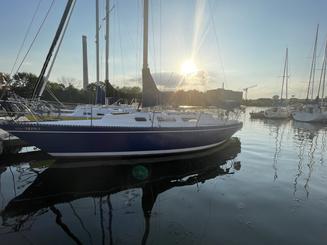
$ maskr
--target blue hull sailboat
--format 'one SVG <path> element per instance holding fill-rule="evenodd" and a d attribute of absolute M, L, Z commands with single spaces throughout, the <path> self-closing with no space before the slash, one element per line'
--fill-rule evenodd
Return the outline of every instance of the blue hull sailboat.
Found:
<path fill-rule="evenodd" d="M 151 155 L 173 154 L 201 150 L 217 146 L 223 143 L 227 140 L 236 132 L 242 128 L 242 123 L 236 120 L 220 119 L 209 113 L 197 112 L 141 112 L 143 111 L 125 114 L 108 114 L 97 120 L 82 120 L 66 121 L 44 122 L 26 122 L 22 123 L 12 122 L 6 122 L 0 125 L 1 128 L 54 156 L 61 157 L 83 157 L 120 156 Z M 143 84 L 143 98 L 142 103 L 143 107 L 148 107 L 160 104 L 160 92 L 157 88 L 148 67 L 148 0 L 144 0 L 144 35 L 142 80 Z"/>
<path fill-rule="evenodd" d="M 165 154 L 180 153 L 205 149 L 219 145 L 223 143 L 242 127 L 242 123 L 234 122 L 218 125 L 201 126 L 201 118 L 198 127 L 195 122 L 178 122 L 175 116 L 176 122 L 171 122 L 172 126 L 165 126 L 161 127 L 157 125 L 151 126 L 151 121 L 135 121 L 134 125 L 129 127 L 121 126 L 82 125 L 74 125 L 39 123 L 12 123 L 0 126 L 5 130 L 18 137 L 47 152 L 51 155 L 61 157 L 77 157 L 124 156 L 147 155 Z M 136 114 L 130 114 L 130 119 L 143 120 L 147 118 Z M 106 122 L 106 116 L 101 122 Z M 179 120 L 184 118 L 179 115 Z M 184 124 L 184 126 L 178 126 L 178 124 Z M 156 117 L 156 121 L 161 117 Z M 122 119 L 127 122 L 126 118 Z M 136 126 L 139 122 L 141 125 Z M 116 115 L 112 117 L 120 117 Z M 169 124 L 170 122 L 161 124 Z"/>

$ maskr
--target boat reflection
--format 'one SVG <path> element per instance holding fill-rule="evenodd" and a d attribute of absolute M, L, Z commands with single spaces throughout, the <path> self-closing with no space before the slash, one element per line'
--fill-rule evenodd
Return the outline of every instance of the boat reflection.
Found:
<path fill-rule="evenodd" d="M 2 173 L 3 173 L 5 172 L 7 168 L 2 166 L 0 166 L 0 192 L 1 206 L 0 208 L 3 209 L 4 205 L 5 198 L 4 197 L 2 190 L 2 183 L 1 179 Z"/>
<path fill-rule="evenodd" d="M 241 168 L 240 162 L 232 161 L 241 151 L 241 145 L 238 138 L 232 138 L 221 147 L 204 152 L 162 160 L 158 165 L 158 159 L 135 159 L 137 164 L 132 165 L 106 165 L 104 160 L 98 166 L 94 166 L 94 162 L 72 162 L 68 163 L 57 161 L 43 171 L 37 171 L 32 168 L 25 170 L 34 172 L 36 178 L 22 193 L 11 200 L 5 207 L 1 214 L 3 222 L 2 226 L 8 228 L 9 232 L 18 232 L 33 224 L 30 220 L 35 220 L 50 213 L 54 215 L 56 224 L 74 241 L 78 244 L 86 243 L 64 222 L 63 216 L 68 212 L 62 212 L 60 203 L 68 203 L 72 214 L 76 217 L 91 243 L 93 238 L 92 232 L 87 229 L 87 220 L 83 220 L 72 204 L 75 199 L 92 198 L 94 202 L 99 201 L 99 219 L 101 230 L 102 243 L 108 243 L 113 244 L 115 235 L 112 227 L 114 215 L 111 200 L 118 192 L 136 189 L 142 189 L 141 204 L 144 221 L 142 244 L 146 244 L 150 231 L 150 220 L 153 208 L 159 195 L 173 188 L 194 185 L 224 175 L 231 174 Z M 106 205 L 108 212 L 106 224 L 104 226 L 104 218 L 103 205 Z M 131 160 L 110 160 L 109 164 L 113 161 L 133 161 Z M 104 233 L 107 227 L 109 233 Z"/>

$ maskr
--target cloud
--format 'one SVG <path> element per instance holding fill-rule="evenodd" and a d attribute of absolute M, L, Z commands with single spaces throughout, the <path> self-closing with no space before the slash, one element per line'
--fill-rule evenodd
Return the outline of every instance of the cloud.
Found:
<path fill-rule="evenodd" d="M 153 73 L 153 77 L 159 89 L 163 91 L 190 90 L 195 90 L 204 91 L 218 87 L 218 76 L 214 73 L 210 73 L 203 71 L 199 71 L 194 75 L 186 76 L 176 73 L 167 73 L 169 72 L 161 73 Z"/>
<path fill-rule="evenodd" d="M 215 89 L 221 85 L 223 80 L 218 74 L 214 73 L 210 73 L 203 71 L 198 71 L 195 75 L 185 76 L 175 72 L 171 72 L 153 73 L 152 75 L 155 82 L 159 90 L 164 91 L 171 91 L 184 90 L 186 91 L 191 90 L 206 91 L 211 89 Z M 141 77 L 129 76 L 130 77 L 123 76 L 117 79 L 117 81 L 120 80 L 124 81 L 123 86 L 137 86 L 142 87 Z"/>

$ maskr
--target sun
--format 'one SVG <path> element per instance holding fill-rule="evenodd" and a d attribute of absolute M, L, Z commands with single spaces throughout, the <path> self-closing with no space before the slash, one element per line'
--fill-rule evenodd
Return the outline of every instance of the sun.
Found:
<path fill-rule="evenodd" d="M 181 68 L 181 74 L 185 76 L 192 75 L 196 74 L 198 70 L 198 69 L 195 63 L 191 60 L 186 60 L 186 61 L 182 63 Z"/>

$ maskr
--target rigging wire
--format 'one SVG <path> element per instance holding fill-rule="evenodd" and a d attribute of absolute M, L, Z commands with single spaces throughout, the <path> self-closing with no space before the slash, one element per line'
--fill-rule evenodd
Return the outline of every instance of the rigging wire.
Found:
<path fill-rule="evenodd" d="M 123 78 L 125 77 L 123 77 L 125 74 L 126 76 L 125 69 L 125 65 L 124 54 L 122 45 L 122 41 L 121 28 L 120 22 L 119 20 L 118 22 L 118 33 L 119 39 L 119 43 L 121 59 L 121 64 L 122 62 L 121 69 L 122 75 L 124 75 L 121 78 L 122 82 L 121 80 L 121 85 L 123 88 L 124 83 Z M 118 3 L 118 0 L 117 2 L 117 12 L 116 10 L 117 18 L 118 20 L 120 19 L 119 11 L 120 11 Z"/>
<path fill-rule="evenodd" d="M 31 43 L 28 49 L 21 62 L 16 71 L 16 73 L 18 73 L 20 69 L 28 55 L 34 44 L 41 30 L 45 23 L 46 19 L 47 19 L 54 4 L 55 0 L 52 0 L 51 4 L 49 8 L 46 13 L 45 17 L 43 19 L 41 24 L 38 29 L 36 34 Z"/>
<path fill-rule="evenodd" d="M 225 70 L 222 57 L 220 51 L 221 50 L 220 47 L 219 41 L 217 33 L 215 21 L 214 17 L 212 13 L 212 9 L 213 9 L 210 2 L 211 2 L 210 0 L 208 1 L 209 5 L 209 8 L 210 18 L 213 26 L 214 34 L 216 42 L 217 47 L 217 51 L 223 74 L 224 86 L 226 86 L 226 82 L 227 83 Z"/>
<path fill-rule="evenodd" d="M 163 1 L 159 0 L 159 79 L 161 83 L 162 81 L 162 2 Z"/>
<path fill-rule="evenodd" d="M 15 60 L 10 72 L 10 78 L 12 75 L 12 73 L 17 63 L 19 58 L 24 45 L 25 45 L 26 40 L 30 31 L 35 18 L 40 7 L 42 0 L 39 0 L 39 1 L 34 12 L 31 20 L 29 24 L 24 37 L 18 52 L 16 56 Z"/>
<path fill-rule="evenodd" d="M 152 53 L 153 57 L 154 71 L 156 73 L 158 72 L 156 62 L 156 48 L 155 35 L 154 18 L 154 14 L 151 14 L 151 22 L 152 26 L 150 30 L 151 32 L 152 30 L 152 40 L 153 38 L 152 42 L 153 54 Z M 153 1 L 151 1 L 150 4 L 150 8 L 152 8 L 152 10 L 150 10 L 150 13 L 153 13 L 154 7 Z"/>
<path fill-rule="evenodd" d="M 116 45 L 116 25 L 112 25 L 111 31 L 111 35 L 112 39 L 110 47 L 111 47 L 111 67 L 110 69 L 111 81 L 116 81 Z M 112 21 L 114 24 L 116 21 L 116 13 L 114 13 L 118 10 L 113 11 Z M 115 6 L 116 4 L 115 0 L 113 0 L 112 4 Z M 116 6 L 115 8 L 116 10 Z M 110 63 L 109 64 L 110 66 Z"/>
<path fill-rule="evenodd" d="M 49 86 L 46 86 L 46 90 L 49 94 L 51 96 L 55 99 L 55 101 L 63 107 L 64 107 L 64 105 L 53 92 Z"/>

